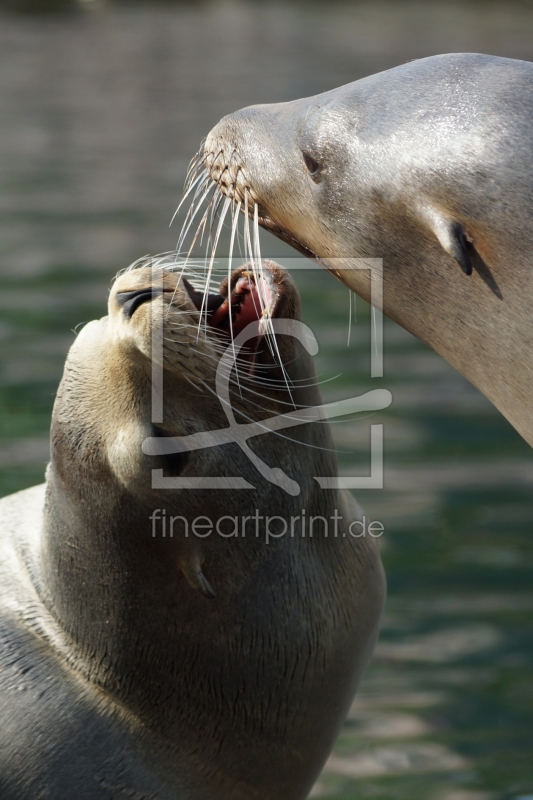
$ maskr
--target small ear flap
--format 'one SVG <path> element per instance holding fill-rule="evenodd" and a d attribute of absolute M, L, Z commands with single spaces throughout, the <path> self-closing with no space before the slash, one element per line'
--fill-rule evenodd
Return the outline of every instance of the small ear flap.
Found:
<path fill-rule="evenodd" d="M 473 270 L 472 262 L 470 253 L 472 246 L 469 242 L 464 228 L 462 224 L 456 220 L 435 209 L 426 210 L 425 217 L 444 250 L 450 254 L 459 264 L 463 272 L 467 275 L 471 275 Z"/>
<path fill-rule="evenodd" d="M 179 562 L 179 567 L 182 573 L 191 587 L 205 596 L 210 599 L 214 599 L 218 596 L 209 583 L 202 570 L 199 556 L 193 553 L 192 557 L 184 559 Z"/>

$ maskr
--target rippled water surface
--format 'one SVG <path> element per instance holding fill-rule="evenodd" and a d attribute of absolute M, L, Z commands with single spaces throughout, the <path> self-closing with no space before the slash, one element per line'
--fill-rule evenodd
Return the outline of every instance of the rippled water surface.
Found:
<path fill-rule="evenodd" d="M 249 103 L 280 101 L 318 92 L 413 58 L 445 51 L 472 50 L 533 59 L 533 6 L 529 4 L 386 3 L 329 5 L 232 4 L 98 7 L 91 13 L 59 17 L 1 17 L 0 22 L 0 209 L 0 494 L 6 494 L 43 480 L 50 413 L 64 358 L 78 324 L 104 314 L 108 288 L 114 273 L 144 253 L 168 250 L 176 244 L 178 228 L 167 226 L 179 198 L 187 164 L 208 129 L 224 114 Z M 392 408 L 366 419 L 333 423 L 342 473 L 368 473 L 370 423 L 385 424 L 385 490 L 357 492 L 369 520 L 380 520 L 386 529 L 382 541 L 390 594 L 382 633 L 375 657 L 331 758 L 314 791 L 314 797 L 443 800 L 532 800 L 533 788 L 533 462 L 531 450 L 483 397 L 436 355 L 392 322 L 385 323 L 385 371 L 383 379 L 369 379 L 369 309 L 358 300 L 350 347 L 347 342 L 349 304 L 347 290 L 316 269 L 294 273 L 302 292 L 305 318 L 321 344 L 317 362 L 326 402 L 382 386 L 393 392 Z M 282 260 L 293 254 L 265 235 L 262 253 Z"/>

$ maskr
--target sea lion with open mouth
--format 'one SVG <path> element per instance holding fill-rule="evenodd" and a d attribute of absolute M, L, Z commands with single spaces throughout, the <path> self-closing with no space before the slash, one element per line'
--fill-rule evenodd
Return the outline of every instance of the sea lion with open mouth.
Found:
<path fill-rule="evenodd" d="M 478 54 L 447 54 L 414 61 L 313 97 L 280 104 L 252 106 L 223 118 L 208 136 L 200 159 L 221 193 L 265 228 L 324 266 L 365 299 L 370 299 L 369 271 L 353 268 L 353 258 L 383 258 L 385 313 L 440 353 L 487 396 L 531 445 L 533 441 L 533 328 L 531 321 L 533 286 L 533 63 Z"/>
<path fill-rule="evenodd" d="M 297 336 L 269 334 L 269 323 L 300 319 L 300 298 L 289 276 L 276 265 L 265 261 L 259 278 L 249 266 L 236 270 L 218 292 L 203 291 L 162 260 L 153 269 L 148 261 L 120 275 L 111 291 L 108 316 L 85 326 L 70 350 L 53 412 L 48 482 L 0 501 L 0 794 L 3 800 L 137 798 L 163 799 L 304 800 L 328 755 L 374 647 L 384 600 L 384 579 L 376 541 L 351 528 L 361 513 L 349 493 L 321 489 L 313 476 L 337 474 L 329 431 L 325 424 L 303 424 L 284 435 L 271 431 L 255 437 L 250 446 L 256 461 L 277 468 L 299 484 L 298 495 L 267 479 L 237 442 L 173 453 L 152 443 L 227 428 L 227 416 L 216 393 L 217 367 L 223 355 L 252 324 L 258 331 L 238 353 L 229 389 L 234 418 L 248 423 L 321 404 L 311 358 Z M 253 488 L 232 490 L 152 488 L 154 472 L 166 479 L 244 476 Z M 164 389 L 163 420 L 151 423 L 154 330 L 162 329 L 160 364 Z M 286 520 L 294 527 L 281 535 Z M 309 517 L 320 518 L 311 531 Z"/>

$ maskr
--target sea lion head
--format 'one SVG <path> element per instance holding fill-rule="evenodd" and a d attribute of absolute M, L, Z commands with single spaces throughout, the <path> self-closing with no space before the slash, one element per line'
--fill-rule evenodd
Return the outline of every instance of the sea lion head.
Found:
<path fill-rule="evenodd" d="M 533 66 L 529 62 L 465 53 L 434 56 L 410 62 L 316 96 L 286 103 L 252 106 L 224 117 L 206 138 L 202 163 L 216 188 L 271 232 L 323 266 L 363 298 L 372 301 L 370 274 L 357 259 L 382 259 L 384 312 L 433 348 L 487 395 L 531 444 L 533 438 L 528 398 L 533 386 L 533 365 L 519 371 L 513 366 L 515 353 L 532 349 L 524 341 L 533 282 L 531 263 L 533 219 L 529 165 L 533 154 Z"/>
<path fill-rule="evenodd" d="M 72 620 L 74 586 L 79 576 L 63 574 L 73 535 L 79 554 L 99 541 L 100 569 L 104 575 L 110 568 L 109 546 L 131 551 L 119 557 L 126 564 L 148 548 L 151 556 L 162 544 L 153 537 L 172 538 L 165 543 L 165 558 L 172 551 L 171 570 L 201 595 L 213 599 L 223 588 L 216 571 L 224 572 L 231 585 L 239 571 L 227 575 L 219 551 L 230 524 L 263 509 L 288 515 L 292 507 L 313 506 L 320 490 L 314 480 L 316 474 L 335 474 L 336 463 L 326 426 L 302 425 L 291 438 L 257 429 L 255 442 L 213 439 L 203 446 L 177 449 L 170 443 L 199 434 L 225 432 L 230 424 L 250 424 L 320 402 L 312 361 L 297 335 L 272 335 L 271 329 L 284 321 L 299 322 L 300 300 L 296 286 L 286 271 L 272 261 L 245 265 L 233 271 L 213 293 L 184 276 L 173 257 L 142 260 L 118 276 L 110 292 L 107 316 L 84 325 L 69 353 L 54 407 L 51 432 L 51 462 L 47 471 L 46 550 L 43 561 L 47 575 L 43 585 L 61 621 Z M 198 518 L 216 520 L 222 516 L 228 521 L 217 539 L 205 540 L 205 531 L 188 528 Z M 214 556 L 217 551 L 217 569 L 203 568 Z M 173 517 L 179 522 L 171 530 L 161 526 Z"/>
<path fill-rule="evenodd" d="M 256 202 L 261 225 L 303 253 L 327 264 L 332 258 L 383 257 L 405 250 L 405 225 L 418 227 L 417 245 L 419 255 L 424 238 L 431 237 L 471 275 L 474 239 L 479 240 L 481 232 L 467 222 L 450 193 L 455 178 L 473 169 L 473 159 L 489 149 L 482 141 L 483 129 L 489 120 L 480 118 L 481 102 L 467 105 L 476 93 L 460 81 L 461 71 L 469 70 L 469 82 L 480 76 L 493 98 L 496 93 L 490 84 L 491 58 L 486 56 L 453 55 L 421 59 L 357 81 L 322 94 L 285 103 L 251 106 L 224 117 L 206 138 L 203 155 L 207 171 L 222 193 L 244 206 L 245 196 L 250 215 Z"/>
<path fill-rule="evenodd" d="M 205 293 L 177 270 L 160 264 L 156 268 L 148 263 L 122 273 L 116 280 L 110 294 L 108 316 L 85 325 L 71 349 L 54 411 L 54 465 L 83 468 L 78 459 L 80 446 L 87 457 L 86 468 L 108 471 L 124 488 L 142 493 L 151 492 L 150 474 L 156 463 L 143 453 L 142 444 L 147 437 L 182 436 L 227 426 L 229 420 L 215 391 L 220 359 L 247 325 L 257 322 L 257 335 L 249 338 L 226 370 L 227 385 L 231 388 L 232 412 L 242 420 L 280 413 L 291 400 L 299 403 L 290 382 L 312 366 L 296 339 L 286 336 L 277 337 L 274 346 L 268 331 L 271 320 L 300 318 L 300 297 L 288 273 L 272 262 L 263 262 L 261 277 L 256 279 L 250 264 L 233 271 L 228 290 L 228 279 L 223 281 L 218 292 Z M 204 475 L 229 474 L 229 466 L 238 467 L 219 447 L 163 457 L 158 466 L 174 475 Z M 154 396 L 159 390 L 162 418 L 152 423 Z M 160 370 L 160 385 L 153 387 L 154 370 Z M 307 384 L 314 383 L 311 372 Z M 220 460 L 226 465 L 220 473 Z"/>
<path fill-rule="evenodd" d="M 212 431 L 226 431 L 230 418 L 235 425 L 252 423 L 320 402 L 312 361 L 297 335 L 271 335 L 270 328 L 284 321 L 298 321 L 301 312 L 298 290 L 287 272 L 273 262 L 262 262 L 260 276 L 252 263 L 239 268 L 223 281 L 218 291 L 208 292 L 182 275 L 171 258 L 142 262 L 118 276 L 109 295 L 108 316 L 85 325 L 70 351 L 54 408 L 52 427 L 52 458 L 48 474 L 50 527 L 75 516 L 82 525 L 112 524 L 121 527 L 115 509 L 127 505 L 126 515 L 148 536 L 155 508 L 189 521 L 198 517 L 241 517 L 261 507 L 290 509 L 289 494 L 300 508 L 319 492 L 313 475 L 335 473 L 336 463 L 325 426 L 300 425 L 288 446 L 287 437 L 259 430 L 254 442 L 216 441 L 203 446 L 178 449 L 167 443 Z M 175 558 L 185 579 L 206 596 L 215 594 L 201 570 L 207 544 L 175 537 Z M 235 484 L 230 492 L 224 484 L 229 481 Z"/>

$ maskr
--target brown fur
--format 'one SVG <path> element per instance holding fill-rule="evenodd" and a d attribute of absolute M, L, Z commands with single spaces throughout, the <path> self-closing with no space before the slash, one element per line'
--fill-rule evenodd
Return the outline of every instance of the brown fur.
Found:
<path fill-rule="evenodd" d="M 120 295 L 155 285 L 150 268 L 123 273 L 109 298 L 109 315 L 84 327 L 68 357 L 52 420 L 52 461 L 47 474 L 46 501 L 41 486 L 0 501 L 0 712 L 3 723 L 0 732 L 0 787 L 3 800 L 70 797 L 104 800 L 123 796 L 167 800 L 253 800 L 304 800 L 328 755 L 371 654 L 377 635 L 386 587 L 375 540 L 347 536 L 348 524 L 361 514 L 349 493 L 320 489 L 312 476 L 335 474 L 336 466 L 327 425 L 300 425 L 292 442 L 273 433 L 258 437 L 250 446 L 267 463 L 282 469 L 300 484 L 301 496 L 293 497 L 261 477 L 235 443 L 194 452 L 176 468 L 180 475 L 243 475 L 257 488 L 245 491 L 152 489 L 152 468 L 173 469 L 169 461 L 142 453 L 143 440 L 151 436 L 151 349 L 153 321 L 164 317 L 164 434 L 178 436 L 225 427 L 228 422 L 212 389 L 219 350 L 217 335 L 197 336 L 198 313 L 175 272 L 165 271 L 155 276 L 163 294 L 145 302 L 128 318 Z M 156 507 L 185 518 L 260 515 L 330 515 L 340 512 L 339 538 L 295 535 L 266 542 L 262 536 L 193 538 L 179 530 L 172 538 L 153 537 L 150 516 Z M 286 411 L 290 400 L 283 380 L 271 388 L 243 372 L 243 399 L 235 385 L 231 391 L 237 412 L 259 419 Z M 311 361 L 298 342 L 281 335 L 279 342 L 297 408 L 321 403 Z M 299 298 L 290 277 L 277 273 L 281 299 L 275 314 L 298 314 Z M 281 378 L 279 365 L 266 347 L 258 350 L 257 368 Z"/>

